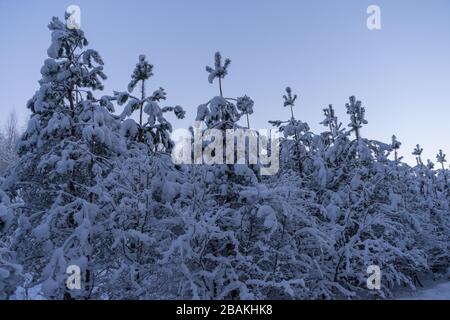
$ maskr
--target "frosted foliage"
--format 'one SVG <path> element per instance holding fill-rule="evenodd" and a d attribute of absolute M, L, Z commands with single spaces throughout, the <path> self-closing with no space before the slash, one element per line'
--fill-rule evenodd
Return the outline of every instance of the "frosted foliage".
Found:
<path fill-rule="evenodd" d="M 217 78 L 223 78 L 227 75 L 228 71 L 229 70 L 227 70 L 231 62 L 231 60 L 226 58 L 222 66 L 222 58 L 220 52 L 216 52 L 214 58 L 214 67 L 206 66 L 206 70 L 208 73 L 208 79 L 209 83 L 213 83 L 214 79 Z"/>
<path fill-rule="evenodd" d="M 128 91 L 131 93 L 134 89 L 138 82 L 144 80 L 144 81 L 148 79 L 153 75 L 152 71 L 153 69 L 153 65 L 152 65 L 146 61 L 146 59 L 145 55 L 140 55 L 139 58 L 139 62 L 137 63 L 132 75 L 132 79 L 129 84 L 128 87 Z"/>
<path fill-rule="evenodd" d="M 245 96 L 237 98 L 236 106 L 238 110 L 246 114 L 252 114 L 253 112 L 254 101 L 249 97 L 246 94 Z"/>
<path fill-rule="evenodd" d="M 402 150 L 402 145 L 395 135 L 387 142 L 372 140 L 364 136 L 364 125 L 368 123 L 362 103 L 352 95 L 346 105 L 348 126 L 342 125 L 332 105 L 323 109 L 323 132 L 315 133 L 303 118 L 301 101 L 289 86 L 280 97 L 280 111 L 289 106 L 290 116 L 283 120 L 270 120 L 271 125 L 280 132 L 279 171 L 272 175 L 261 175 L 262 162 L 233 164 L 174 164 L 170 155 L 174 145 L 170 136 L 177 121 L 185 116 L 185 110 L 177 104 L 164 105 L 172 96 L 152 82 L 153 68 L 144 55 L 139 56 L 127 89 L 103 93 L 103 60 L 98 52 L 90 48 L 82 30 L 70 29 L 56 17 L 50 22 L 51 43 L 42 67 L 38 89 L 27 104 L 31 114 L 26 128 L 19 139 L 8 139 L 4 132 L 0 136 L 0 161 L 8 160 L 8 167 L 0 177 L 0 299 L 40 298 L 57 299 L 388 299 L 398 287 L 415 289 L 426 274 L 439 278 L 447 274 L 450 263 L 450 184 L 448 164 L 444 150 L 438 150 L 435 164 L 430 160 L 422 161 L 423 148 L 418 144 L 414 150 Z M 244 129 L 242 119 L 249 128 L 256 103 L 242 91 L 237 97 L 223 96 L 221 84 L 228 72 L 229 60 L 216 53 L 213 67 L 206 67 L 209 83 L 218 78 L 220 95 L 202 99 L 194 115 L 201 125 L 190 131 L 203 134 L 207 131 L 223 134 L 229 129 Z M 370 265 L 378 265 L 382 272 L 381 290 L 367 290 L 367 269 Z M 68 266 L 79 266 L 81 273 L 81 288 L 73 291 L 66 286 Z M 410 166 L 402 161 L 402 152 L 413 152 L 418 165 Z M 214 156 L 239 155 L 228 149 L 214 152 Z M 196 148 L 212 152 L 205 140 Z M 276 152 L 269 144 L 264 153 Z M 11 148 L 11 141 L 17 141 L 17 149 Z"/>

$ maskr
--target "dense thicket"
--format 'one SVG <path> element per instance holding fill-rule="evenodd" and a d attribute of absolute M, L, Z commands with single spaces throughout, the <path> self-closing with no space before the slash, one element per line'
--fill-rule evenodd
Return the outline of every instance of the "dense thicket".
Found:
<path fill-rule="evenodd" d="M 401 144 L 394 135 L 388 144 L 364 138 L 365 108 L 353 95 L 346 105 L 349 123 L 347 128 L 338 120 L 331 105 L 324 109 L 323 132 L 315 134 L 294 110 L 297 97 L 289 86 L 280 104 L 291 110 L 291 119 L 269 121 L 281 133 L 280 170 L 274 175 L 260 175 L 261 164 L 217 164 L 181 165 L 172 163 L 172 125 L 164 114 L 171 113 L 181 119 L 186 113 L 180 106 L 161 106 L 166 98 L 165 89 L 157 87 L 151 95 L 147 94 L 154 68 L 142 54 L 132 74 L 127 90 L 97 97 L 96 92 L 103 90 L 103 60 L 97 51 L 87 48 L 88 42 L 82 30 L 69 29 L 57 17 L 49 24 L 52 40 L 41 74 L 40 87 L 27 104 L 31 114 L 27 129 L 19 139 L 15 163 L 0 181 L 0 299 L 16 298 L 16 288 L 35 288 L 48 299 L 269 299 L 388 298 L 396 286 L 417 286 L 424 273 L 443 274 L 450 265 L 450 178 L 444 153 L 439 149 L 435 164 L 421 159 L 422 148 L 418 145 L 413 152 L 418 164 L 410 167 L 398 155 Z M 203 123 L 203 130 L 249 129 L 255 102 L 249 97 L 224 98 L 222 84 L 232 62 L 216 53 L 214 67 L 206 67 L 210 84 L 217 78 L 219 95 L 199 105 L 196 120 Z M 382 270 L 381 290 L 368 290 L 366 268 L 377 264 Z M 66 287 L 67 269 L 70 265 L 80 266 L 82 288 L 73 290 Z M 210 150 L 205 140 L 202 149 L 210 153 L 209 159 L 226 158 L 227 150 Z"/>

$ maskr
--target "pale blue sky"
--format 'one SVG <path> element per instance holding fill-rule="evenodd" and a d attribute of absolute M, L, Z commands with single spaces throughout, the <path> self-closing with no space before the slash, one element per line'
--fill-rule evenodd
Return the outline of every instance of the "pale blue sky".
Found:
<path fill-rule="evenodd" d="M 47 25 L 53 15 L 62 17 L 67 5 L 75 4 L 81 7 L 81 22 L 92 47 L 100 52 L 106 64 L 105 71 L 109 78 L 105 83 L 105 93 L 110 94 L 114 90 L 125 90 L 132 70 L 139 54 L 144 53 L 155 66 L 155 76 L 150 80 L 148 92 L 162 85 L 168 93 L 168 104 L 181 104 L 187 111 L 187 120 L 175 123 L 175 127 L 187 127 L 193 120 L 197 106 L 217 93 L 217 87 L 208 83 L 204 65 L 212 65 L 215 50 L 232 59 L 228 77 L 224 81 L 224 92 L 227 97 L 247 94 L 255 100 L 255 112 L 250 121 L 254 128 L 268 128 L 267 120 L 289 118 L 290 111 L 282 107 L 282 92 L 288 84 L 300 95 L 295 112 L 297 117 L 308 122 L 314 131 L 321 129 L 322 109 L 330 103 L 334 105 L 343 124 L 348 122 L 344 107 L 349 96 L 354 94 L 364 103 L 369 123 L 362 131 L 363 136 L 388 142 L 394 132 L 403 143 L 401 153 L 411 163 L 413 159 L 411 152 L 416 142 L 424 146 L 424 158 L 434 158 L 439 147 L 450 154 L 450 0 L 398 0 L 394 1 L 338 0 L 283 1 L 245 0 L 218 1 L 212 0 L 113 1 L 49 0 L 0 0 L 0 36 L 2 47 L 0 54 L 0 96 L 1 124 L 10 110 L 15 109 L 24 124 L 27 118 L 26 102 L 38 87 L 39 71 L 50 43 L 50 36 Z M 371 3 L 381 7 L 382 30 L 370 32 L 366 27 L 366 9 Z"/>

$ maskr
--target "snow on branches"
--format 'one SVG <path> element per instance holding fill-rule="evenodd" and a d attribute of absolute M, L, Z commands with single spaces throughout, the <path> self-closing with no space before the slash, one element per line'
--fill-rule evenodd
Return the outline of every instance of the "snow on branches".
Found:
<path fill-rule="evenodd" d="M 15 132 L 0 137 L 0 161 L 8 163 L 4 178 L 0 176 L 0 299 L 16 298 L 16 288 L 34 289 L 47 299 L 292 299 L 389 298 L 397 286 L 418 287 L 422 273 L 443 274 L 450 264 L 450 189 L 446 156 L 441 149 L 436 156 L 439 169 L 429 160 L 425 166 L 422 160 L 422 149 L 418 144 L 413 152 L 418 166 L 412 167 L 401 161 L 401 144 L 394 134 L 388 143 L 361 137 L 361 127 L 367 123 L 364 107 L 353 95 L 345 106 L 349 121 L 348 128 L 343 127 L 332 104 L 323 110 L 325 132 L 315 133 L 304 119 L 293 117 L 297 96 L 288 86 L 281 102 L 291 110 L 287 120 L 268 121 L 282 134 L 280 170 L 273 176 L 258 175 L 258 164 L 174 164 L 169 156 L 173 147 L 171 113 L 178 119 L 185 117 L 185 110 L 178 105 L 162 106 L 168 96 L 163 88 L 155 87 L 153 93 L 146 94 L 154 69 L 143 54 L 139 56 L 126 91 L 117 91 L 97 97 L 106 79 L 100 54 L 89 47 L 83 30 L 69 28 L 56 17 L 49 24 L 52 39 L 41 72 L 38 89 L 27 104 L 31 114 L 27 128 L 18 140 L 17 153 L 12 151 Z M 245 114 L 250 129 L 250 117 L 254 112 L 254 101 L 245 94 L 234 98 L 223 96 L 222 83 L 231 61 L 216 52 L 213 67 L 206 67 L 209 83 L 218 78 L 220 93 L 197 107 L 196 121 L 222 134 L 229 129 L 244 129 L 239 123 Z M 383 276 L 380 290 L 368 290 L 366 268 L 372 265 L 380 266 Z M 66 286 L 67 272 L 73 265 L 81 269 L 80 289 L 72 290 Z M 199 148 L 209 148 L 203 140 Z"/>

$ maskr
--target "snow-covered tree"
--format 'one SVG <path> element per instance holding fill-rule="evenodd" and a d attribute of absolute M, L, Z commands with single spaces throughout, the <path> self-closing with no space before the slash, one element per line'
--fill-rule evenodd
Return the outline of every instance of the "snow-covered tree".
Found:
<path fill-rule="evenodd" d="M 295 209 L 286 204 L 290 191 L 282 186 L 274 186 L 270 190 L 255 173 L 252 167 L 246 164 L 214 164 L 186 168 L 187 181 L 182 187 L 181 196 L 176 200 L 177 211 L 181 213 L 185 231 L 173 241 L 169 251 L 165 255 L 164 264 L 171 262 L 182 266 L 182 276 L 180 280 L 182 287 L 182 297 L 189 298 L 214 299 L 262 298 L 277 297 L 292 298 L 304 291 L 304 281 L 301 275 L 306 274 L 305 270 L 293 270 L 288 266 L 293 260 L 291 253 L 301 253 L 286 232 L 294 219 Z M 223 133 L 228 129 L 239 129 L 238 121 L 243 114 L 251 114 L 249 107 L 253 105 L 249 98 L 238 98 L 236 107 L 234 99 L 218 96 L 199 106 L 197 113 L 197 121 L 203 121 L 208 129 L 217 129 Z M 225 159 L 228 150 L 215 150 L 219 155 Z M 303 212 L 298 219 L 306 218 Z M 243 101 L 248 105 L 242 106 Z"/>
<path fill-rule="evenodd" d="M 109 102 L 116 100 L 119 106 L 126 104 L 122 115 L 121 134 L 126 144 L 126 149 L 119 157 L 108 177 L 107 188 L 112 195 L 114 210 L 111 215 L 112 227 L 115 238 L 112 247 L 114 251 L 113 258 L 114 264 L 108 269 L 102 290 L 109 299 L 130 299 L 161 298 L 157 295 L 169 296 L 174 294 L 176 284 L 170 280 L 170 269 L 165 269 L 158 264 L 161 254 L 172 238 L 173 228 L 180 227 L 171 204 L 179 192 L 180 174 L 170 159 L 170 153 L 173 143 L 170 139 L 172 125 L 163 115 L 168 112 L 172 112 L 179 118 L 184 117 L 184 111 L 180 106 L 172 107 L 160 107 L 159 103 L 167 98 L 164 89 L 160 88 L 150 96 L 145 96 L 147 81 L 152 75 L 153 66 L 141 55 L 132 76 L 127 92 L 116 92 L 114 97 L 108 97 Z M 132 96 L 132 92 L 136 86 L 140 86 L 141 97 Z M 138 124 L 132 117 L 136 110 L 139 114 Z"/>
<path fill-rule="evenodd" d="M 423 148 L 421 148 L 419 144 L 417 144 L 412 153 L 412 155 L 416 156 L 416 162 L 418 166 L 422 166 L 423 164 L 421 157 L 422 151 L 423 153 Z"/>
<path fill-rule="evenodd" d="M 286 121 L 282 121 L 278 120 L 269 122 L 281 132 L 285 138 L 281 140 L 281 162 L 289 167 L 290 158 L 295 161 L 291 162 L 297 167 L 298 172 L 302 173 L 304 170 L 305 162 L 307 159 L 307 150 L 311 143 L 312 136 L 308 123 L 297 120 L 294 116 L 293 109 L 297 96 L 296 94 L 292 95 L 292 89 L 288 86 L 285 90 L 287 94 L 283 95 L 284 102 L 283 107 L 289 106 L 291 111 L 291 118 Z"/>
<path fill-rule="evenodd" d="M 17 254 L 26 272 L 32 276 L 31 285 L 41 284 L 44 295 L 49 298 L 90 298 L 96 295 L 94 288 L 96 279 L 102 271 L 102 262 L 109 251 L 108 234 L 108 221 L 111 208 L 108 195 L 104 193 L 103 180 L 112 167 L 114 157 L 121 152 L 121 143 L 118 136 L 119 119 L 110 113 L 115 110 L 95 98 L 92 91 L 104 88 L 101 81 L 106 79 L 103 69 L 103 61 L 96 50 L 86 48 L 88 42 L 82 30 L 68 28 L 65 23 L 54 17 L 49 25 L 53 40 L 47 52 L 48 56 L 41 70 L 40 87 L 28 104 L 31 115 L 27 129 L 19 141 L 19 161 L 4 183 L 9 193 L 24 200 L 17 213 L 19 217 L 11 247 Z M 81 269 L 83 287 L 78 290 L 67 290 L 66 285 L 66 270 L 69 265 L 76 265 Z"/>
<path fill-rule="evenodd" d="M 350 122 L 348 126 L 350 127 L 355 134 L 357 141 L 360 137 L 360 128 L 361 130 L 363 124 L 367 124 L 367 120 L 365 118 L 365 108 L 361 106 L 361 101 L 357 100 L 356 100 L 355 96 L 351 96 L 349 99 L 349 103 L 346 103 L 347 114 L 351 115 L 350 116 Z"/>
<path fill-rule="evenodd" d="M 320 124 L 321 124 L 329 128 L 330 131 L 325 133 L 325 134 L 329 136 L 327 140 L 328 144 L 334 143 L 336 139 L 342 130 L 341 127 L 342 127 L 342 123 L 337 121 L 339 120 L 335 114 L 335 111 L 331 104 L 325 109 L 323 109 L 324 114 L 325 118 Z"/>
<path fill-rule="evenodd" d="M 4 131 L 0 131 L 0 176 L 6 173 L 6 170 L 10 167 L 16 162 L 17 158 L 16 146 L 19 136 L 19 131 L 17 127 L 17 118 L 14 112 L 9 115 Z"/>
<path fill-rule="evenodd" d="M 128 135 L 135 135 L 140 142 L 145 142 L 156 151 L 166 150 L 170 151 L 171 146 L 170 135 L 172 128 L 170 124 L 165 118 L 163 114 L 167 112 L 173 112 L 179 118 L 183 118 L 185 113 L 183 109 L 179 106 L 172 107 L 168 106 L 163 108 L 159 106 L 160 102 L 166 99 L 166 92 L 161 87 L 155 91 L 150 96 L 146 96 L 146 82 L 152 75 L 153 65 L 147 62 L 145 55 L 140 55 L 138 61 L 131 77 L 132 78 L 128 86 L 128 92 L 115 92 L 115 99 L 120 106 L 127 102 L 121 116 L 124 120 L 132 115 L 134 111 L 139 110 L 139 123 L 137 124 L 131 119 L 126 120 L 122 130 Z M 140 85 L 140 97 L 136 97 L 131 94 L 137 85 Z M 144 113 L 148 116 L 145 122 L 143 118 Z"/>

